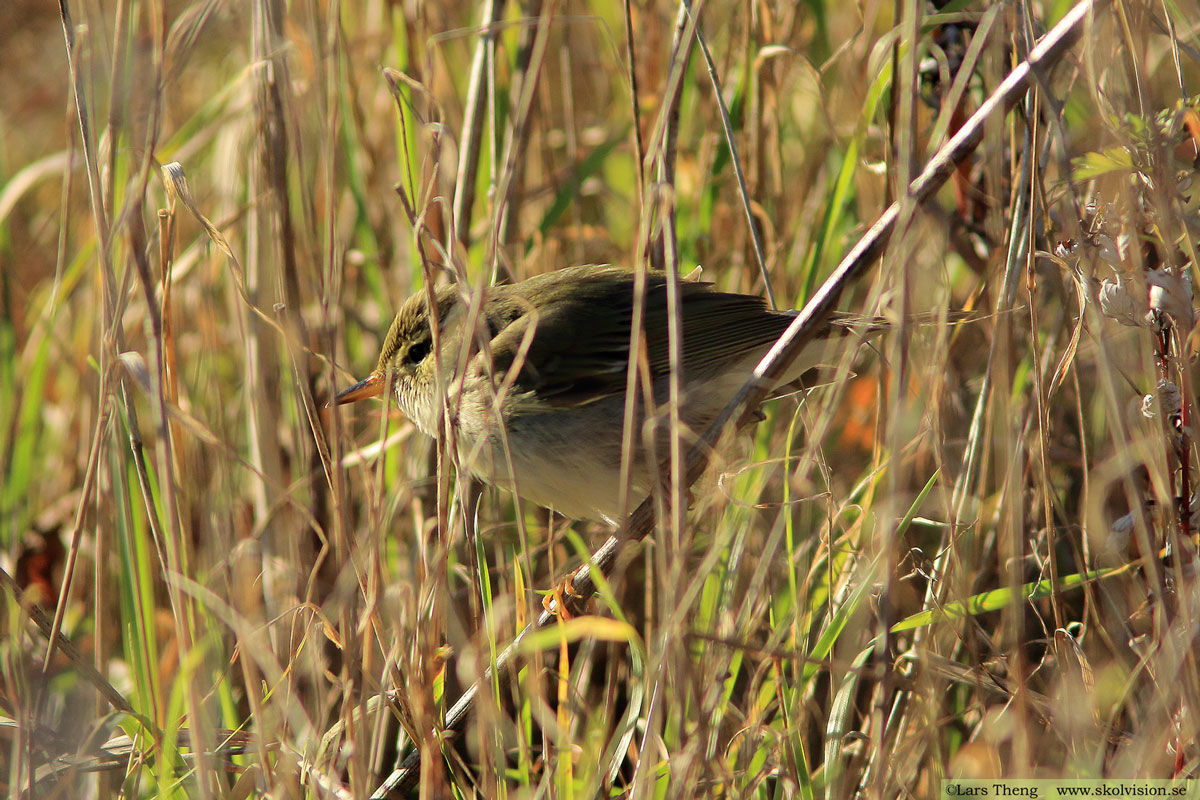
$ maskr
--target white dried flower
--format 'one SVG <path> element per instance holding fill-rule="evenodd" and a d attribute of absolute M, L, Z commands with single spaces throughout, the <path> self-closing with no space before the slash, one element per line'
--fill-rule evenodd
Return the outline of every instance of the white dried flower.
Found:
<path fill-rule="evenodd" d="M 1149 307 L 1151 311 L 1156 311 L 1169 317 L 1183 329 L 1190 330 L 1194 323 L 1194 311 L 1192 306 L 1193 294 L 1190 271 L 1183 271 L 1181 275 L 1176 275 L 1167 270 L 1154 270 L 1146 273 L 1146 279 L 1149 291 Z"/>
<path fill-rule="evenodd" d="M 1078 247 L 1078 243 L 1075 239 L 1059 240 L 1055 245 L 1054 254 L 1058 257 L 1064 260 L 1076 253 Z"/>
<path fill-rule="evenodd" d="M 1142 399 L 1141 410 L 1142 415 L 1150 420 L 1157 417 L 1160 411 L 1164 411 L 1169 419 L 1178 416 L 1182 409 L 1182 396 L 1179 388 L 1173 381 L 1163 379 L 1158 382 L 1155 392 L 1144 395 Z"/>
<path fill-rule="evenodd" d="M 1182 409 L 1182 395 L 1178 386 L 1173 382 L 1166 379 L 1162 379 L 1157 384 L 1156 389 L 1162 405 L 1163 410 L 1170 416 L 1174 416 L 1180 414 Z"/>
<path fill-rule="evenodd" d="M 1148 419 L 1155 419 L 1158 414 L 1158 404 L 1156 396 L 1152 393 L 1143 395 L 1141 403 L 1141 412 L 1142 416 Z"/>
<path fill-rule="evenodd" d="M 1145 304 L 1139 302 L 1130 283 L 1125 281 L 1119 275 L 1114 279 L 1107 279 L 1102 282 L 1099 292 L 1099 303 L 1104 316 L 1111 318 L 1126 326 L 1139 326 L 1144 324 L 1147 308 Z"/>
<path fill-rule="evenodd" d="M 1117 243 L 1113 238 L 1106 234 L 1098 234 L 1092 239 L 1097 248 L 1097 256 L 1115 270 L 1120 270 L 1122 265 L 1122 253 Z"/>

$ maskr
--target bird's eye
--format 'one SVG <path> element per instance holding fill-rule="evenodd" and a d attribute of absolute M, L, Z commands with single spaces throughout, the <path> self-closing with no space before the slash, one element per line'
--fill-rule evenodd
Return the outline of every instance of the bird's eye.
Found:
<path fill-rule="evenodd" d="M 406 364 L 415 365 L 421 363 L 429 354 L 431 347 L 431 343 L 429 338 L 423 338 L 412 343 L 405 354 L 404 361 Z"/>

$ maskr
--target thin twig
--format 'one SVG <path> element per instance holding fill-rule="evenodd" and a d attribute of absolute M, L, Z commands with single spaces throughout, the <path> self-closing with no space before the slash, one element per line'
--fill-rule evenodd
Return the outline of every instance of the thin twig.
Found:
<path fill-rule="evenodd" d="M 752 210 L 751 201 L 733 132 L 732 123 L 722 95 L 721 85 L 714 61 L 708 47 L 698 20 L 695 26 L 695 36 L 706 63 L 709 76 L 713 86 L 714 96 L 721 118 L 731 163 L 738 183 L 739 194 L 746 217 L 750 235 L 759 269 L 769 304 L 772 309 L 778 308 L 767 269 L 765 256 L 759 224 Z"/>
<path fill-rule="evenodd" d="M 636 69 L 636 50 L 634 44 L 632 16 L 630 0 L 623 0 L 626 41 L 626 62 L 629 79 L 632 113 L 635 162 L 638 167 L 636 171 L 638 193 L 639 215 L 641 205 L 646 202 L 644 165 L 645 151 L 641 130 L 639 90 Z"/>
<path fill-rule="evenodd" d="M 676 18 L 667 83 L 664 94 L 669 99 L 660 110 L 649 151 L 656 154 L 657 168 L 656 190 L 653 197 L 655 213 L 659 214 L 661 242 L 653 246 L 649 240 L 651 228 L 646 227 L 647 243 L 642 252 L 647 252 L 652 266 L 669 271 L 677 271 L 677 246 L 675 224 L 675 200 L 672 195 L 664 211 L 661 205 L 664 192 L 660 191 L 661 187 L 675 188 L 675 168 L 679 120 L 679 110 L 683 87 L 683 80 L 690 57 L 695 21 L 699 15 L 699 9 L 693 16 L 688 13 L 686 3 L 682 1 Z"/>
<path fill-rule="evenodd" d="M 543 7 L 541 2 L 536 3 L 537 23 L 533 29 L 523 29 L 513 88 L 516 99 L 509 111 L 509 127 L 506 133 L 500 172 L 495 177 L 497 186 L 493 225 L 486 263 L 492 264 L 493 278 L 499 279 L 503 248 L 511 238 L 522 197 L 522 178 L 524 174 L 524 153 L 527 142 L 529 118 L 549 43 L 550 29 L 558 2 L 553 0 Z"/>
<path fill-rule="evenodd" d="M 452 235 L 463 247 L 467 246 L 475 193 L 475 185 L 482 142 L 483 125 L 485 117 L 486 97 L 483 92 L 485 67 L 487 63 L 489 50 L 493 48 L 505 7 L 504 0 L 487 0 L 482 13 L 481 32 L 473 57 L 462 130 L 460 134 L 459 157 L 454 194 Z M 454 253 L 453 241 L 446 241 L 446 251 Z"/>

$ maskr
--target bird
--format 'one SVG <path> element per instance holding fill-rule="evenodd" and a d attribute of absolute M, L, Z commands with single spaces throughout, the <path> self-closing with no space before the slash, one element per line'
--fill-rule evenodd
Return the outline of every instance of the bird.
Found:
<path fill-rule="evenodd" d="M 452 283 L 414 294 L 401 306 L 387 333 L 375 367 L 368 377 L 337 394 L 339 405 L 393 392 L 401 412 L 426 434 L 435 437 L 450 424 L 460 467 L 481 480 L 570 518 L 618 523 L 621 512 L 633 508 L 653 491 L 659 476 L 658 464 L 668 453 L 672 369 L 679 377 L 678 417 L 686 440 L 702 433 L 752 374 L 756 365 L 794 319 L 795 312 L 771 310 L 759 296 L 719 291 L 710 283 L 688 277 L 678 282 L 678 348 L 673 360 L 667 274 L 645 270 L 639 348 L 634 357 L 638 384 L 627 493 L 622 499 L 622 464 L 637 278 L 634 270 L 610 265 L 565 267 L 512 283 L 472 292 Z M 833 319 L 772 388 L 777 391 L 794 385 L 807 370 L 819 364 L 830 338 L 856 329 L 853 320 Z"/>

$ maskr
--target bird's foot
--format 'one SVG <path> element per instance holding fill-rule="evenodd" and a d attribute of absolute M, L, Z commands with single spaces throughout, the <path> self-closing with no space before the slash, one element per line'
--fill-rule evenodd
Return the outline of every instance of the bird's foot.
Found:
<path fill-rule="evenodd" d="M 588 598 L 574 588 L 573 581 L 580 569 L 576 569 L 570 573 L 548 594 L 543 599 L 543 606 L 546 611 L 555 614 L 562 620 L 572 619 L 575 615 L 570 609 L 569 605 L 579 606 Z"/>

